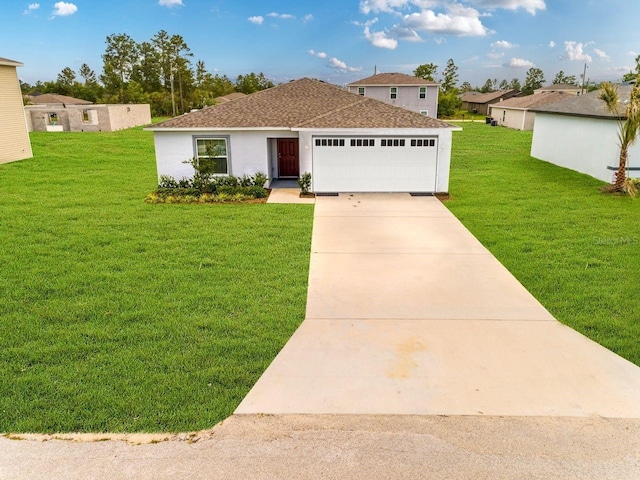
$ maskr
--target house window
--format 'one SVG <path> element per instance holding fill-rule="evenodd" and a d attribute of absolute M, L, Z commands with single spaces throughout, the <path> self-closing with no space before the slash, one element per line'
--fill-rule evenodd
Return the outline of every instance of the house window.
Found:
<path fill-rule="evenodd" d="M 228 164 L 228 151 L 226 138 L 196 138 L 196 154 L 202 170 L 204 172 L 216 175 L 229 175 Z"/>
<path fill-rule="evenodd" d="M 89 110 L 83 110 L 82 113 L 82 122 L 85 123 L 89 123 L 90 121 L 90 117 Z"/>
<path fill-rule="evenodd" d="M 426 87 L 419 87 L 419 98 L 422 99 L 426 99 Z"/>
<path fill-rule="evenodd" d="M 51 125 L 56 125 L 58 122 L 59 121 L 58 114 L 54 112 L 50 112 L 52 113 L 49 113 L 49 121 Z"/>
<path fill-rule="evenodd" d="M 420 110 L 420 112 L 419 112 L 421 115 L 428 116 L 428 110 Z"/>
<path fill-rule="evenodd" d="M 506 116 L 506 110 L 503 110 L 503 112 L 502 121 L 505 122 Z"/>
<path fill-rule="evenodd" d="M 396 99 L 397 97 L 397 87 L 390 87 L 390 99 Z"/>
<path fill-rule="evenodd" d="M 366 91 L 365 87 L 358 87 L 358 94 L 362 96 L 366 95 L 365 94 L 365 90 Z"/>

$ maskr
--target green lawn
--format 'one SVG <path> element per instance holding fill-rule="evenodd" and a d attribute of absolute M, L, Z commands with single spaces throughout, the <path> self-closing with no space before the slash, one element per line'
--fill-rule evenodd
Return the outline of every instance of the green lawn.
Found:
<path fill-rule="evenodd" d="M 143 198 L 157 185 L 152 133 L 134 129 L 115 133 L 32 133 L 34 159 L 0 166 L 0 400 L 0 432 L 31 431 L 188 431 L 207 428 L 230 415 L 304 317 L 313 209 L 304 205 L 147 205 Z"/>
<path fill-rule="evenodd" d="M 532 132 L 522 132 L 479 124 L 458 124 L 464 131 L 454 133 L 450 192 L 454 199 L 445 204 L 471 231 L 522 283 L 556 318 L 640 366 L 640 219 L 640 199 L 603 195 L 597 190 L 603 183 L 592 178 L 529 157 Z"/>
<path fill-rule="evenodd" d="M 152 133 L 134 129 L 116 133 L 31 134 L 35 158 L 0 166 L 0 424 L 0 432 L 109 431 L 190 431 L 210 427 L 232 412 L 304 317 L 313 208 L 306 205 L 148 205 L 142 200 L 156 185 Z M 558 319 L 640 365 L 640 284 L 640 200 L 601 195 L 597 180 L 532 159 L 528 154 L 532 134 L 465 122 L 462 132 L 455 132 L 449 207 Z"/>

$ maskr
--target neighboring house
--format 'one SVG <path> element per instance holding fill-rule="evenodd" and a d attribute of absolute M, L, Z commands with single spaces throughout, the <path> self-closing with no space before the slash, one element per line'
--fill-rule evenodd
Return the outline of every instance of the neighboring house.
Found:
<path fill-rule="evenodd" d="M 551 84 L 553 85 L 543 87 L 534 91 L 534 94 L 555 92 L 568 94 L 577 96 L 582 94 L 582 87 L 571 84 Z"/>
<path fill-rule="evenodd" d="M 174 118 L 148 128 L 154 132 L 158 175 L 168 175 L 178 179 L 192 176 L 195 170 L 184 161 L 194 157 L 214 159 L 217 175 L 251 175 L 262 171 L 270 179 L 297 178 L 304 172 L 312 173 L 312 191 L 317 192 L 448 192 L 452 131 L 460 128 L 417 113 L 347 91 L 320 81 L 303 78 L 222 104 L 209 107 Z"/>
<path fill-rule="evenodd" d="M 519 130 L 533 130 L 536 113 L 532 109 L 567 99 L 570 95 L 559 92 L 549 92 L 519 97 L 514 97 L 504 101 L 491 105 L 489 115 L 496 121 L 498 125 Z"/>
<path fill-rule="evenodd" d="M 137 126 L 151 124 L 150 106 L 146 104 L 93 104 L 87 101 L 57 94 L 30 95 L 26 97 L 31 104 L 24 107 L 29 131 L 43 131 L 60 132 L 64 131 L 87 132 L 103 131 L 108 132 L 125 129 Z"/>
<path fill-rule="evenodd" d="M 521 94 L 518 90 L 509 89 L 511 90 L 502 90 L 473 96 L 465 94 L 463 101 L 463 105 L 466 101 L 468 112 L 484 115 L 488 115 L 490 105 L 503 101 Z"/>
<path fill-rule="evenodd" d="M 531 152 L 533 157 L 592 176 L 606 182 L 611 182 L 619 164 L 620 149 L 618 135 L 618 122 L 616 117 L 609 113 L 603 101 L 599 99 L 599 90 L 580 96 L 571 96 L 566 100 L 534 109 L 536 115 Z M 628 161 L 629 173 L 631 177 L 640 177 L 640 144 L 637 143 L 630 148 Z M 628 99 L 632 86 L 619 86 L 621 100 Z M 624 112 L 624 104 L 620 107 Z"/>
<path fill-rule="evenodd" d="M 23 99 L 16 67 L 22 67 L 22 63 L 0 57 L 0 164 L 29 158 L 33 156 L 23 108 Z"/>
<path fill-rule="evenodd" d="M 245 97 L 247 95 L 241 92 L 234 92 L 229 94 L 222 96 L 214 98 L 215 104 L 219 104 L 224 103 L 241 98 Z"/>
<path fill-rule="evenodd" d="M 461 109 L 463 110 L 470 111 L 469 108 L 469 102 L 471 101 L 479 95 L 483 94 L 477 91 L 467 91 L 469 92 L 465 92 L 460 95 L 461 105 Z"/>
<path fill-rule="evenodd" d="M 424 115 L 436 118 L 437 114 L 439 86 L 436 82 L 425 80 L 421 78 L 400 73 L 380 73 L 346 85 L 349 92 L 350 92 L 408 109 Z"/>

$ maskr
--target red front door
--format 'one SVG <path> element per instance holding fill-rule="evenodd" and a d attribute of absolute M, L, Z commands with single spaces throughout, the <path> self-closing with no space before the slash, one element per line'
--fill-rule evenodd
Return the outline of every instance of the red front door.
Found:
<path fill-rule="evenodd" d="M 278 177 L 299 177 L 299 144 L 297 138 L 292 138 L 290 139 L 278 139 L 277 147 L 278 153 Z"/>

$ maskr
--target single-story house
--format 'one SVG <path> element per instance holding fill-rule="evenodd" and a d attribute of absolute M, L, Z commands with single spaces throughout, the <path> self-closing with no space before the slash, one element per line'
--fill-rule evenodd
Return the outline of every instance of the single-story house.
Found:
<path fill-rule="evenodd" d="M 547 86 L 534 90 L 534 94 L 555 92 L 568 94 L 577 96 L 582 94 L 583 90 L 582 87 L 571 84 L 553 84 L 548 86 Z"/>
<path fill-rule="evenodd" d="M 347 91 L 405 108 L 430 117 L 437 118 L 439 86 L 437 82 L 426 80 L 422 78 L 401 73 L 378 73 L 372 76 L 356 81 L 347 85 Z"/>
<path fill-rule="evenodd" d="M 464 110 L 471 112 L 471 110 L 469 110 L 469 102 L 474 100 L 473 99 L 480 95 L 482 95 L 482 93 L 477 91 L 468 91 L 461 94 L 460 93 L 461 109 Z"/>
<path fill-rule="evenodd" d="M 23 106 L 23 99 L 16 67 L 22 67 L 23 63 L 0 57 L 0 164 L 33 157 Z"/>
<path fill-rule="evenodd" d="M 581 96 L 572 96 L 565 100 L 533 109 L 536 114 L 531 151 L 533 157 L 592 176 L 606 182 L 611 182 L 618 167 L 620 150 L 618 136 L 618 119 L 608 111 L 603 101 L 599 99 L 599 92 L 595 91 Z M 640 177 L 640 143 L 636 143 L 629 149 L 628 168 L 630 177 Z M 623 103 L 629 96 L 632 86 L 619 86 L 619 93 Z M 624 104 L 621 108 L 624 112 Z"/>
<path fill-rule="evenodd" d="M 548 92 L 520 97 L 514 97 L 507 100 L 490 105 L 490 110 L 489 115 L 496 121 L 498 125 L 519 130 L 533 130 L 536 113 L 532 109 L 567 99 L 568 95 L 561 92 Z"/>
<path fill-rule="evenodd" d="M 489 115 L 489 106 L 491 105 L 520 95 L 520 91 L 512 89 L 507 90 L 503 90 L 477 95 L 465 95 L 463 99 L 463 105 L 466 101 L 468 112 L 485 115 Z"/>
<path fill-rule="evenodd" d="M 74 132 L 115 131 L 143 125 L 151 124 L 150 104 L 94 104 L 88 101 L 58 94 L 45 94 L 40 95 L 27 96 L 27 100 L 32 104 L 24 107 L 29 131 L 46 131 L 55 132 L 70 131 Z"/>
<path fill-rule="evenodd" d="M 194 175 L 192 166 L 183 162 L 194 157 L 210 158 L 215 148 L 216 174 L 241 176 L 263 172 L 270 180 L 295 178 L 306 172 L 312 173 L 312 191 L 318 193 L 349 192 L 448 192 L 452 131 L 459 128 L 430 117 L 347 91 L 330 84 L 306 78 L 302 78 L 219 105 L 215 105 L 171 119 L 148 128 L 154 132 L 158 176 L 167 175 L 180 179 Z"/>

